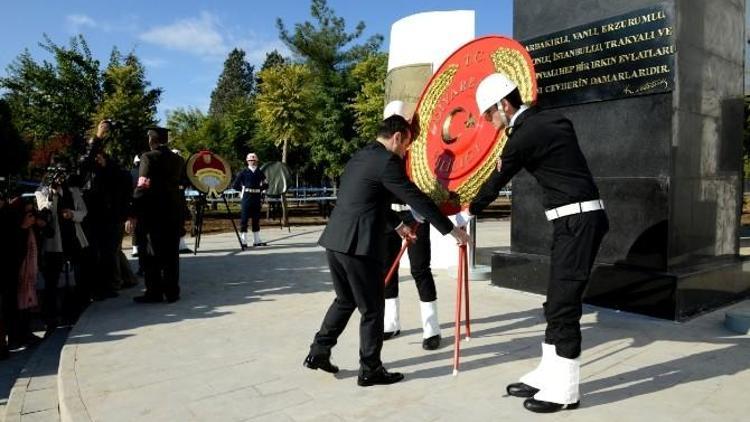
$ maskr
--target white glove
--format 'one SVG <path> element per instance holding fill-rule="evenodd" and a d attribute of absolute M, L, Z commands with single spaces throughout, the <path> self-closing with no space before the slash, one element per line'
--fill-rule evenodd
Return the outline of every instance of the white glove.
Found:
<path fill-rule="evenodd" d="M 468 210 L 462 210 L 461 212 L 455 215 L 456 225 L 456 227 L 458 227 L 462 228 L 467 226 L 472 218 L 474 218 L 474 216 L 469 213 Z"/>
<path fill-rule="evenodd" d="M 409 209 L 414 219 L 421 224 L 422 223 L 424 223 L 425 219 L 424 217 L 412 208 Z"/>

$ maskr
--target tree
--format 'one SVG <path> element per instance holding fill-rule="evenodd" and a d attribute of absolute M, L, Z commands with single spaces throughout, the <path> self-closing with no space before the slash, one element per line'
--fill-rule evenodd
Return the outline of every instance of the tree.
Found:
<path fill-rule="evenodd" d="M 266 58 L 261 66 L 261 71 L 280 65 L 288 64 L 288 60 L 281 55 L 278 51 L 274 49 L 266 54 Z M 256 76 L 256 88 L 260 90 L 260 85 L 262 84 L 262 80 L 259 72 Z"/>
<path fill-rule="evenodd" d="M 357 89 L 349 74 L 354 63 L 379 49 L 383 37 L 379 35 L 372 36 L 362 45 L 352 45 L 361 36 L 365 28 L 364 22 L 359 22 L 352 33 L 347 32 L 344 19 L 336 16 L 333 10 L 328 7 L 326 0 L 311 0 L 311 14 L 314 21 L 295 24 L 293 33 L 289 32 L 281 19 L 276 19 L 281 39 L 311 70 L 314 80 L 316 93 L 314 102 L 309 109 L 313 114 L 313 119 L 307 131 L 312 160 L 330 176 L 337 177 L 354 149 L 352 142 L 355 136 L 353 128 L 355 120 L 353 109 L 347 106 L 354 96 Z"/>
<path fill-rule="evenodd" d="M 250 99 L 253 93 L 254 83 L 253 73 L 254 69 L 245 59 L 245 51 L 235 48 L 229 54 L 224 64 L 224 68 L 215 88 L 211 95 L 211 101 L 209 109 L 209 115 L 216 116 L 220 115 L 228 111 L 239 101 L 245 101 Z"/>
<path fill-rule="evenodd" d="M 90 126 L 90 117 L 101 99 L 101 77 L 98 61 L 94 59 L 84 38 L 80 35 L 71 39 L 67 47 L 57 45 L 45 35 L 41 47 L 53 56 L 53 61 L 35 62 L 28 50 L 20 54 L 7 68 L 7 76 L 0 79 L 0 86 L 6 90 L 4 97 L 8 104 L 13 116 L 15 125 L 23 137 L 31 142 L 34 148 L 38 148 L 54 137 L 70 137 L 75 147 L 82 147 L 85 135 Z"/>
<path fill-rule="evenodd" d="M 156 123 L 156 108 L 162 92 L 160 88 L 150 88 L 150 82 L 146 80 L 144 67 L 133 53 L 128 54 L 123 61 L 117 49 L 113 49 L 109 63 L 104 73 L 103 82 L 104 93 L 102 101 L 95 112 L 90 118 L 91 126 L 95 127 L 102 119 L 112 119 L 114 123 L 109 140 L 106 145 L 108 153 L 122 164 L 130 162 L 134 156 L 148 149 L 146 138 L 146 128 Z"/>
<path fill-rule="evenodd" d="M 366 142 L 375 139 L 378 127 L 381 122 L 385 99 L 385 77 L 387 70 L 387 54 L 381 53 L 376 53 L 370 55 L 355 65 L 352 71 L 352 77 L 355 83 L 359 88 L 351 105 L 355 115 L 355 128 L 360 142 Z"/>
<path fill-rule="evenodd" d="M 288 144 L 300 143 L 307 135 L 310 130 L 311 117 L 310 106 L 313 102 L 315 95 L 315 91 L 311 81 L 312 76 L 309 67 L 300 64 L 274 66 L 260 72 L 263 83 L 261 91 L 257 98 L 257 114 L 260 126 L 274 141 L 278 145 L 282 145 L 282 162 L 287 163 Z"/>

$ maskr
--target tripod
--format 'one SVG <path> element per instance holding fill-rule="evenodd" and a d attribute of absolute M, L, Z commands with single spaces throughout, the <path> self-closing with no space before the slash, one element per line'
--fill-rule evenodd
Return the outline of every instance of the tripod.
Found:
<path fill-rule="evenodd" d="M 194 255 L 197 254 L 200 244 L 203 226 L 205 210 L 207 203 L 206 194 L 201 192 L 198 197 L 196 207 L 196 215 L 194 227 L 195 227 L 195 236 Z M 246 246 L 242 242 L 236 225 L 234 221 L 225 195 L 222 192 L 221 197 L 226 209 L 226 214 L 231 222 L 241 250 L 245 250 Z"/>

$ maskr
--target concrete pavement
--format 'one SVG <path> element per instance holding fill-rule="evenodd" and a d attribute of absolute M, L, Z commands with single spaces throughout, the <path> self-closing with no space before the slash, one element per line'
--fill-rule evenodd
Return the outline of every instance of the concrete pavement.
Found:
<path fill-rule="evenodd" d="M 471 282 L 472 339 L 462 343 L 461 370 L 457 377 L 451 376 L 455 270 L 436 271 L 444 347 L 432 352 L 422 351 L 418 301 L 413 283 L 403 270 L 401 287 L 402 335 L 384 343 L 383 360 L 387 369 L 406 373 L 405 381 L 392 386 L 357 387 L 358 314 L 353 317 L 333 352 L 333 361 L 343 369 L 336 376 L 303 368 L 301 363 L 333 295 L 323 250 L 314 245 L 323 227 L 299 227 L 289 232 L 278 229 L 263 230 L 270 246 L 238 252 L 233 234 L 205 236 L 198 256 L 181 256 L 182 301 L 174 304 L 140 305 L 132 303 L 133 290 L 116 299 L 92 304 L 71 332 L 61 357 L 58 378 L 62 421 L 376 421 L 534 420 L 617 421 L 745 421 L 750 411 L 745 389 L 750 383 L 750 335 L 735 335 L 722 327 L 724 310 L 680 324 L 586 306 L 583 321 L 582 408 L 550 415 L 533 415 L 522 408 L 522 399 L 505 397 L 504 386 L 536 365 L 544 328 L 540 296 L 495 287 L 484 279 Z M 478 245 L 482 253 L 509 244 L 509 221 L 483 221 L 479 223 Z"/>

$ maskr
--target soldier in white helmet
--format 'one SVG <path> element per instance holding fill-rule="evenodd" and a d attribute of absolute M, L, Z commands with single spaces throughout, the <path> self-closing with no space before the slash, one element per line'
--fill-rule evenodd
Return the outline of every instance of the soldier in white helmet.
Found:
<path fill-rule="evenodd" d="M 504 74 L 494 73 L 482 80 L 476 90 L 476 99 L 480 114 L 498 128 L 504 128 L 509 137 L 497 165 L 497 171 L 491 175 L 469 207 L 470 214 L 478 214 L 497 197 L 499 191 L 521 168 L 525 169 L 537 180 L 543 191 L 543 202 L 546 217 L 553 225 L 553 236 L 550 259 L 550 275 L 544 312 L 547 323 L 540 364 L 532 371 L 522 376 L 519 382 L 507 385 L 508 395 L 525 398 L 524 407 L 530 411 L 546 413 L 578 407 L 580 374 L 582 296 L 588 283 L 590 272 L 601 242 L 609 227 L 608 219 L 597 188 L 580 147 L 571 121 L 558 113 L 530 108 L 523 104 L 517 85 Z"/>
<path fill-rule="evenodd" d="M 431 256 L 430 225 L 423 222 L 422 218 L 414 213 L 407 204 L 395 203 L 391 205 L 392 211 L 398 214 L 398 218 L 405 224 L 421 223 L 416 231 L 416 238 L 410 245 L 407 250 L 409 258 L 411 274 L 415 281 L 420 299 L 420 308 L 423 332 L 423 338 L 422 347 L 426 350 L 436 350 L 440 345 L 441 338 L 437 310 L 437 297 L 435 283 L 430 266 Z M 385 290 L 384 339 L 387 340 L 400 334 L 400 314 L 398 269 L 397 267 Z M 384 269 L 387 274 L 401 246 L 401 239 L 392 226 L 386 234 L 388 251 Z M 396 100 L 387 104 L 384 110 L 384 119 L 395 114 L 408 119 L 404 111 L 404 102 Z"/>
<path fill-rule="evenodd" d="M 247 245 L 247 238 L 248 220 L 252 220 L 253 246 L 266 246 L 267 244 L 261 240 L 260 233 L 260 216 L 262 193 L 268 186 L 265 175 L 259 167 L 259 160 L 256 153 L 250 152 L 246 157 L 247 167 L 238 173 L 233 183 L 233 188 L 241 192 L 241 220 L 240 235 L 243 248 Z"/>

